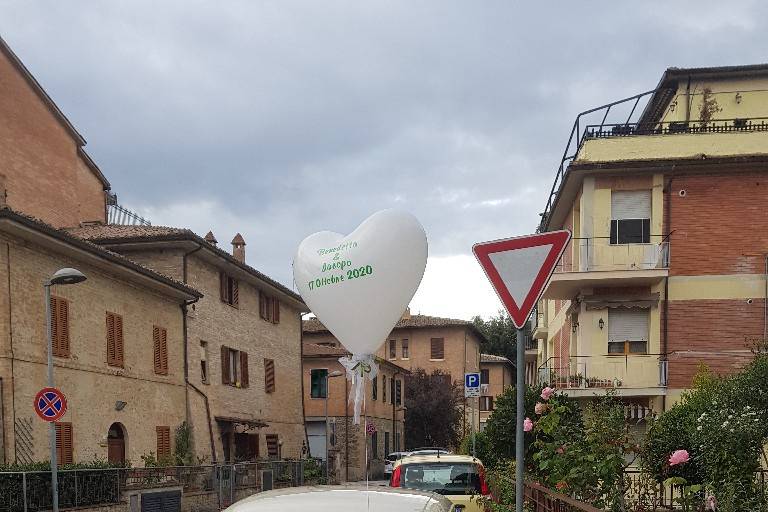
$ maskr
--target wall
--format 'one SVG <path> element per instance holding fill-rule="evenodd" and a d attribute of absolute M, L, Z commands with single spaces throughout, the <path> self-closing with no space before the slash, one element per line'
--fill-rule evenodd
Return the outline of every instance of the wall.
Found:
<path fill-rule="evenodd" d="M 78 144 L 11 63 L 4 52 L 0 51 L 0 167 L 7 195 L 7 204 L 12 208 L 38 218 L 57 227 L 72 227 L 87 221 L 106 221 L 104 186 L 78 154 Z"/>
<path fill-rule="evenodd" d="M 495 406 L 497 397 L 503 393 L 509 386 L 514 386 L 513 377 L 510 365 L 505 363 L 481 363 L 481 369 L 489 369 L 489 377 L 488 392 L 483 395 L 494 397 L 494 408 Z M 486 422 L 492 411 L 481 411 L 479 413 L 480 422 Z"/>
<path fill-rule="evenodd" d="M 181 318 L 179 302 L 115 278 L 82 262 L 58 256 L 55 252 L 8 236 L 1 236 L 0 241 L 0 330 L 0 376 L 3 380 L 4 428 L 9 446 L 7 461 L 14 461 L 15 440 L 12 436 L 14 421 L 32 424 L 31 457 L 36 460 L 48 460 L 47 426 L 35 416 L 32 407 L 33 397 L 46 383 L 46 361 L 45 312 L 42 284 L 56 269 L 68 266 L 76 267 L 86 274 L 88 280 L 77 285 L 53 287 L 53 295 L 69 299 L 70 344 L 71 358 L 55 358 L 55 382 L 68 398 L 69 408 L 63 420 L 73 424 L 74 460 L 107 459 L 106 434 L 112 422 L 120 422 L 127 430 L 126 455 L 134 464 L 141 465 L 141 456 L 157 450 L 155 426 L 162 425 L 175 429 L 184 419 L 183 352 Z M 123 315 L 124 349 L 124 368 L 109 367 L 106 362 L 106 310 Z M 167 328 L 169 376 L 159 376 L 154 373 L 153 350 L 153 324 Z M 118 400 L 128 403 L 121 412 L 114 409 Z"/>

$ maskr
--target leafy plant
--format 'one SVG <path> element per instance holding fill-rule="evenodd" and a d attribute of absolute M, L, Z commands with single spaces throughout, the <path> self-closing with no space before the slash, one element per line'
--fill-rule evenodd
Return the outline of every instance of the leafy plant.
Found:
<path fill-rule="evenodd" d="M 185 420 L 177 428 L 175 434 L 174 453 L 175 465 L 180 466 L 188 466 L 193 464 L 195 459 L 193 452 L 192 441 L 192 435 L 191 428 Z"/>
<path fill-rule="evenodd" d="M 702 129 L 707 126 L 707 125 L 712 119 L 714 115 L 722 110 L 713 94 L 711 89 L 707 87 L 702 91 L 702 101 L 699 114 L 699 123 Z"/>
<path fill-rule="evenodd" d="M 459 433 L 463 416 L 462 408 L 463 400 L 463 392 L 458 383 L 451 381 L 450 375 L 440 370 L 436 370 L 431 374 L 427 374 L 423 368 L 417 368 L 405 379 L 406 395 L 408 399 L 408 407 L 406 411 L 405 434 L 405 442 L 407 447 L 428 446 L 458 446 L 460 437 Z"/>

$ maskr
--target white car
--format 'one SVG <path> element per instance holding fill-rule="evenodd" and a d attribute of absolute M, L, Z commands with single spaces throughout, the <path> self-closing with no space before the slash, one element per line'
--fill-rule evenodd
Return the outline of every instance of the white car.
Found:
<path fill-rule="evenodd" d="M 386 456 L 384 463 L 384 473 L 389 476 L 392 473 L 395 462 L 411 454 L 408 452 L 392 452 Z"/>
<path fill-rule="evenodd" d="M 452 502 L 444 497 L 433 493 L 409 489 L 396 489 L 385 487 L 370 487 L 367 491 L 364 485 L 352 486 L 325 486 L 289 488 L 258 493 L 235 503 L 226 509 L 226 512 L 305 512 L 311 510 L 317 510 L 339 512 L 361 512 L 365 511 L 378 512 L 451 512 Z"/>

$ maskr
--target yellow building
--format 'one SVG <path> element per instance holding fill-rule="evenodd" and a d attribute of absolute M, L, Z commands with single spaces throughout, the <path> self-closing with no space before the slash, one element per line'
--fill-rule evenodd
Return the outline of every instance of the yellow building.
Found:
<path fill-rule="evenodd" d="M 627 417 L 639 420 L 669 407 L 690 384 L 701 362 L 716 372 L 729 373 L 744 365 L 750 358 L 749 344 L 766 339 L 768 308 L 768 65 L 666 70 L 656 89 L 579 114 L 541 220 L 540 231 L 570 229 L 574 236 L 539 305 L 533 335 L 538 341 L 537 379 L 564 390 L 571 396 L 584 399 L 614 388 L 627 404 Z"/>

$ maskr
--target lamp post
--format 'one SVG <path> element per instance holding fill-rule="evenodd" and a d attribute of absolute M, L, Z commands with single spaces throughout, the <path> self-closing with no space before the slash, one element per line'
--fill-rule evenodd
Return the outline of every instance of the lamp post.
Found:
<path fill-rule="evenodd" d="M 342 376 L 344 374 L 340 371 L 336 370 L 326 374 L 325 385 L 326 383 L 325 398 L 325 469 L 326 485 L 329 484 L 329 433 L 328 410 L 329 382 L 330 378 Z"/>
<path fill-rule="evenodd" d="M 43 285 L 45 294 L 46 320 L 47 350 L 47 373 L 48 387 L 54 387 L 53 370 L 52 316 L 51 307 L 51 286 L 56 285 L 68 285 L 80 283 L 86 280 L 86 276 L 76 269 L 72 268 L 62 268 L 54 273 L 52 277 Z M 58 512 L 59 508 L 58 499 L 57 470 L 56 441 L 55 422 L 49 422 L 49 435 L 52 491 L 52 508 L 53 512 Z"/>
<path fill-rule="evenodd" d="M 395 447 L 394 445 L 397 439 L 396 434 L 397 436 L 397 428 L 396 424 L 395 417 L 393 417 L 393 441 L 394 451 L 395 452 L 401 451 L 400 444 L 399 442 Z M 403 423 L 405 423 L 405 415 L 407 410 L 407 406 L 403 406 L 397 409 L 397 411 L 403 411 Z"/>

